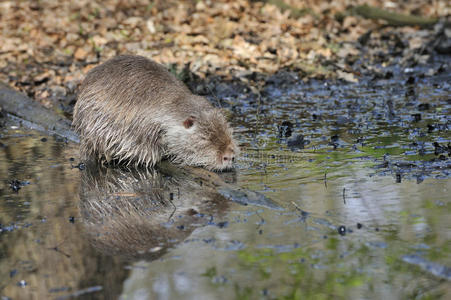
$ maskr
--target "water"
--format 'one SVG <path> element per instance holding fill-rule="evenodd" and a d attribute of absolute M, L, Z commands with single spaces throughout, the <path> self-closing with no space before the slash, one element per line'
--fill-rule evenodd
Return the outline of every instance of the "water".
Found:
<path fill-rule="evenodd" d="M 208 173 L 188 173 L 164 168 L 158 172 L 111 169 L 88 165 L 80 171 L 77 146 L 37 132 L 7 128 L 0 133 L 0 295 L 16 299 L 45 299 L 77 297 L 89 299 L 331 299 L 350 299 L 449 298 L 451 274 L 451 189 L 449 147 L 450 137 L 450 86 L 446 78 L 418 78 L 416 85 L 406 85 L 403 80 L 367 82 L 357 85 L 298 84 L 285 89 L 269 86 L 262 92 L 262 98 L 228 99 L 235 114 L 233 122 L 243 149 L 237 172 L 208 177 Z M 230 202 L 216 188 L 227 182 L 264 194 L 276 203 L 276 207 L 258 201 Z M 304 137 L 292 146 L 295 135 Z M 14 180 L 13 185 L 20 188 L 16 193 L 9 184 Z"/>

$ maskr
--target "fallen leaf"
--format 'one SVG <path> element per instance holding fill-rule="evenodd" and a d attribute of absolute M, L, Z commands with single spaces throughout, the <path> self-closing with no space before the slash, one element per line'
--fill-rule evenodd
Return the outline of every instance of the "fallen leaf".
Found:
<path fill-rule="evenodd" d="M 358 79 L 353 75 L 355 74 L 345 72 L 340 70 L 337 70 L 337 74 L 339 79 L 342 79 L 349 82 L 356 83 L 358 82 Z"/>
<path fill-rule="evenodd" d="M 88 54 L 89 53 L 82 48 L 78 48 L 75 52 L 74 54 L 74 58 L 78 60 L 85 60 Z"/>

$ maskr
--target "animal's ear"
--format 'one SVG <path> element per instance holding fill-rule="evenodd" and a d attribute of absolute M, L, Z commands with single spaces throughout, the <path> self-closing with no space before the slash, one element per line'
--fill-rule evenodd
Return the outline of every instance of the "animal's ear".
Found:
<path fill-rule="evenodd" d="M 193 126 L 196 118 L 194 116 L 190 116 L 183 122 L 183 126 L 187 129 Z"/>

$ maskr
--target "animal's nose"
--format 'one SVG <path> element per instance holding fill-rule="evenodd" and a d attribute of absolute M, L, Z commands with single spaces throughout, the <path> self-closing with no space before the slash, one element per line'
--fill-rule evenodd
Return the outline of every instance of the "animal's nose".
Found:
<path fill-rule="evenodd" d="M 233 150 L 229 150 L 224 153 L 223 158 L 224 163 L 229 163 L 227 162 L 231 161 L 233 162 L 235 158 L 234 156 L 234 152 Z"/>

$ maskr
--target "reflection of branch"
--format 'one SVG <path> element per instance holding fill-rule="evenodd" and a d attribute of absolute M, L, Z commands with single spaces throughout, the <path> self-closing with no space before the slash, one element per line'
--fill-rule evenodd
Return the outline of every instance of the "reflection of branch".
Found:
<path fill-rule="evenodd" d="M 260 215 L 258 211 L 255 212 L 257 216 L 261 219 L 258 225 L 257 224 L 257 228 L 258 230 L 261 226 L 261 225 L 265 223 L 265 222 L 264 218 Z"/>
<path fill-rule="evenodd" d="M 372 19 L 381 19 L 386 21 L 389 25 L 398 26 L 411 26 L 430 27 L 437 23 L 438 19 L 432 18 L 426 18 L 418 16 L 401 14 L 388 11 L 375 7 L 369 6 L 365 4 L 365 5 L 358 6 L 353 9 L 353 12 L 365 18 Z"/>
<path fill-rule="evenodd" d="M 57 300 L 62 300 L 72 298 L 76 298 L 85 294 L 97 292 L 102 290 L 104 288 L 101 286 L 94 286 L 79 290 L 65 296 L 58 297 Z"/>
<path fill-rule="evenodd" d="M 324 175 L 324 183 L 326 190 L 327 188 L 327 172 L 325 172 Z"/>
<path fill-rule="evenodd" d="M 59 248 L 62 244 L 66 242 L 67 238 L 62 242 L 60 243 L 56 246 L 55 247 L 47 248 L 49 250 L 53 250 L 59 253 L 60 253 L 68 258 L 72 257 L 68 254 L 59 249 Z"/>
<path fill-rule="evenodd" d="M 290 202 L 295 206 L 295 207 L 298 211 L 302 211 L 298 205 L 293 201 Z"/>
<path fill-rule="evenodd" d="M 174 195 L 171 191 L 169 195 L 170 196 L 169 199 L 169 203 L 171 203 L 171 204 L 174 208 L 174 209 L 168 218 L 168 223 L 174 215 L 177 210 L 177 208 L 175 204 L 173 203 L 174 197 Z M 180 200 L 180 190 L 178 187 L 178 200 Z"/>
<path fill-rule="evenodd" d="M 258 138 L 259 128 L 260 113 L 261 103 L 261 84 L 258 84 L 258 89 L 256 89 L 257 97 L 258 95 L 257 102 L 256 121 L 254 136 L 256 144 L 258 143 L 257 136 Z M 259 152 L 260 148 L 260 146 L 258 149 Z"/>

